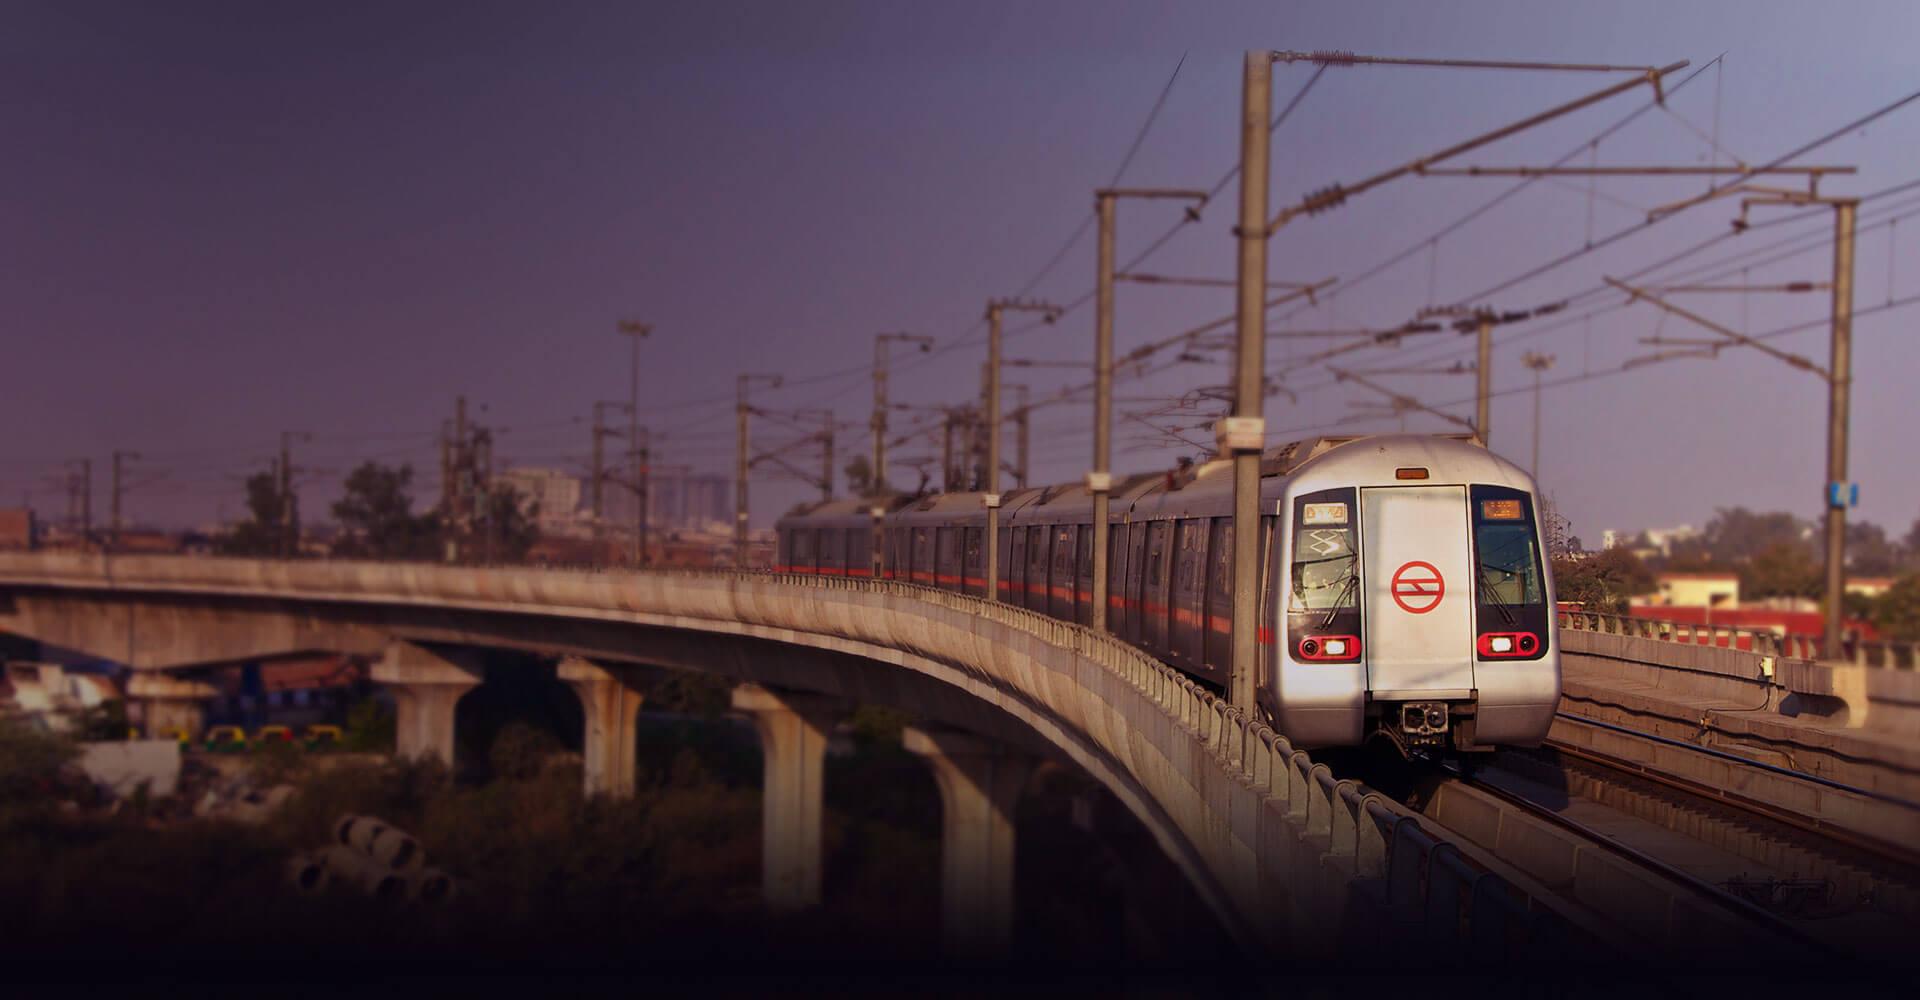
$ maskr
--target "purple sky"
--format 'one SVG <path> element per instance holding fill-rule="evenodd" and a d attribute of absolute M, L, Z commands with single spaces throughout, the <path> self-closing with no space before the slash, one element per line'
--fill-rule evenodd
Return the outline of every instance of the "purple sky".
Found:
<path fill-rule="evenodd" d="M 8 150 L 0 212 L 0 296 L 9 330 L 0 492 L 60 515 L 59 463 L 91 456 L 101 512 L 109 453 L 127 447 L 147 456 L 129 508 L 142 520 L 195 524 L 240 510 L 240 477 L 262 466 L 281 430 L 313 431 L 304 509 L 319 512 L 357 460 L 413 461 L 434 491 L 434 432 L 461 392 L 497 426 L 502 457 L 532 465 L 583 463 L 590 401 L 627 396 L 627 346 L 613 324 L 628 315 L 655 323 L 641 382 L 661 461 L 730 473 L 734 374 L 784 371 L 788 387 L 755 395 L 767 407 L 829 406 L 864 427 L 873 333 L 907 328 L 959 346 L 897 371 L 894 399 L 959 402 L 978 386 L 982 303 L 1024 289 L 1088 214 L 1183 55 L 1167 102 L 1123 178 L 1127 184 L 1210 187 L 1235 160 L 1241 50 L 1253 46 L 1412 55 L 1657 63 L 1726 59 L 1597 149 L 1599 163 L 1708 163 L 1713 130 L 1729 153 L 1760 164 L 1920 87 L 1911 52 L 1920 14 L 1910 3 L 1851 4 L 1817 15 L 1804 3 L 808 4 L 59 4 L 0 8 L 0 125 Z M 1602 528 L 1703 522 L 1721 504 L 1817 511 L 1826 393 L 1817 379 L 1748 350 L 1557 386 L 1545 396 L 1543 480 L 1590 543 Z M 1593 89 L 1615 77 L 1382 68 L 1330 69 L 1275 138 L 1275 203 L 1395 164 Z M 1400 324 L 1422 305 L 1466 299 L 1587 240 L 1639 221 L 1645 207 L 1705 190 L 1693 179 L 1536 185 L 1423 253 L 1273 328 Z M 1275 279 L 1354 278 L 1503 190 L 1503 180 L 1407 179 L 1285 229 L 1272 245 Z M 1920 355 L 1909 330 L 1920 309 L 1890 309 L 1859 320 L 1853 454 L 1864 516 L 1904 531 L 1920 512 L 1920 477 L 1907 431 Z M 1600 372 L 1649 351 L 1658 316 L 1644 304 L 1539 333 L 1548 323 L 1504 329 L 1496 353 L 1496 389 L 1524 387 L 1523 351 L 1556 354 L 1554 377 Z M 1707 206 L 1490 299 L 1504 309 L 1556 301 L 1726 231 L 1735 206 Z M 1920 293 L 1920 220 L 1874 225 L 1916 211 L 1909 191 L 1863 205 L 1857 304 Z M 1830 192 L 1867 194 L 1920 176 L 1920 101 L 1799 161 L 1859 164 L 1860 176 L 1829 180 Z M 1230 290 L 1121 287 L 1116 330 L 1122 350 L 1231 312 Z M 1230 277 L 1232 188 L 1140 268 L 1158 274 Z M 1268 403 L 1275 442 L 1330 428 L 1368 394 L 1312 368 L 1285 375 L 1298 397 Z M 1459 162 L 1536 165 L 1562 155 L 1647 101 L 1644 89 Z M 1748 281 L 1826 280 L 1825 219 L 1755 231 L 1688 259 L 1687 267 L 1797 236 L 1808 252 L 1750 271 Z M 1037 478 L 1078 478 L 1089 450 L 1090 405 L 1074 403 L 1035 416 Z M 1690 297 L 1697 310 L 1757 332 L 1824 315 L 1825 295 Z M 1012 357 L 1087 358 L 1093 325 L 1090 305 L 1007 344 Z M 1471 341 L 1445 334 L 1361 356 L 1355 366 L 1426 365 L 1470 356 Z M 1069 303 L 1091 288 L 1095 249 L 1089 233 L 1031 293 Z M 1494 403 L 1493 447 L 1525 463 L 1530 449 L 1531 397 L 1513 392 Z M 1122 398 L 1171 397 L 1227 379 L 1225 366 L 1188 364 L 1121 388 Z M 1129 259 L 1177 218 L 1174 207 L 1131 202 L 1122 208 L 1120 256 Z M 1117 429 L 1120 470 L 1160 467 L 1179 453 L 1130 420 Z M 1471 396 L 1469 377 L 1411 376 L 1387 381 L 1437 402 Z M 760 524 L 811 490 L 771 480 L 753 492 Z M 1312 68 L 1278 66 L 1276 106 L 1301 88 Z M 1824 329 L 1774 342 L 1825 362 Z M 1327 342 L 1275 340 L 1271 366 Z M 1010 371 L 1045 391 L 1079 373 Z M 863 429 L 846 430 L 842 455 L 867 449 Z M 1392 430 L 1391 418 L 1338 428 Z M 1202 410 L 1160 422 L 1200 424 Z"/>

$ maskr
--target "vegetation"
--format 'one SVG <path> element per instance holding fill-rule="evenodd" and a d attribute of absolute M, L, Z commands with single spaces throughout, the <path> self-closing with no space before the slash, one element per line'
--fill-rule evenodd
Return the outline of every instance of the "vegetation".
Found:
<path fill-rule="evenodd" d="M 437 513 L 414 514 L 408 489 L 412 478 L 411 465 L 392 467 L 369 461 L 356 468 L 346 479 L 342 498 L 331 506 L 332 514 L 343 530 L 332 551 L 337 556 L 382 559 L 433 559 L 441 557 L 443 522 Z"/>
<path fill-rule="evenodd" d="M 282 495 L 275 475 L 270 472 L 260 472 L 249 477 L 245 482 L 247 519 L 237 523 L 226 533 L 215 540 L 215 549 L 223 554 L 241 556 L 269 556 L 282 554 L 287 532 L 288 517 L 287 500 Z"/>

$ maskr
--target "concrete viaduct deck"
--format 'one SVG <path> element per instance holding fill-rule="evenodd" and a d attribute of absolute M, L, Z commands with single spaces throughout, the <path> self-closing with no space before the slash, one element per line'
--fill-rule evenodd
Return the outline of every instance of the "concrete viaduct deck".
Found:
<path fill-rule="evenodd" d="M 455 701 L 480 680 L 460 649 L 503 646 L 553 655 L 585 704 L 588 784 L 605 793 L 632 787 L 633 719 L 640 706 L 626 671 L 662 667 L 722 674 L 745 682 L 734 706 L 754 718 L 766 757 L 764 889 L 770 906 L 803 906 L 819 898 L 820 757 L 836 706 L 852 702 L 894 705 L 954 728 L 909 733 L 908 748 L 927 756 L 943 793 L 945 934 L 955 950 L 988 954 L 1004 944 L 1011 918 L 1011 807 L 1032 754 L 1069 760 L 1105 786 L 1147 827 L 1245 951 L 1263 955 L 1378 954 L 1386 938 L 1438 952 L 1534 955 L 1540 940 L 1565 940 L 1567 928 L 1549 900 L 1527 895 L 1398 804 L 1345 780 L 1172 670 L 1113 637 L 1002 604 L 898 582 L 746 574 L 662 572 L 614 573 L 400 564 L 52 554 L 0 554 L 0 630 L 128 664 L 137 672 L 132 696 L 160 703 L 199 694 L 187 676 L 196 668 L 327 650 L 379 657 L 374 676 L 397 695 L 401 752 L 449 754 Z"/>

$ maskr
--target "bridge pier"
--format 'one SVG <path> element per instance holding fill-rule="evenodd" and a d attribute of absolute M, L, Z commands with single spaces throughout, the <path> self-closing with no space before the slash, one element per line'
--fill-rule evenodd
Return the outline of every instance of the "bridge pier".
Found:
<path fill-rule="evenodd" d="M 936 779 L 942 802 L 942 920 L 944 945 L 954 956 L 988 958 L 1005 955 L 1011 940 L 1014 893 L 1014 821 L 1017 804 L 1033 767 L 1033 761 L 978 737 L 956 731 L 907 728 L 902 735 L 905 749 L 925 758 Z"/>
<path fill-rule="evenodd" d="M 604 794 L 621 799 L 633 796 L 636 766 L 636 720 L 644 701 L 644 694 L 631 685 L 636 673 L 632 668 L 606 667 L 580 657 L 562 658 L 557 669 L 558 678 L 573 687 L 581 702 L 584 714 L 583 768 L 587 795 Z"/>
<path fill-rule="evenodd" d="M 205 729 L 206 703 L 220 694 L 218 689 L 207 683 L 154 672 L 137 672 L 129 679 L 127 698 L 141 707 L 143 728 L 149 738 L 157 738 L 167 730 L 178 727 L 186 730 L 190 737 L 197 738 Z"/>
<path fill-rule="evenodd" d="M 759 735 L 763 753 L 763 892 L 769 909 L 791 910 L 819 904 L 821 898 L 823 759 L 832 723 L 841 710 L 837 702 L 823 696 L 777 692 L 752 684 L 744 684 L 733 690 L 732 707 L 750 717 Z"/>
<path fill-rule="evenodd" d="M 451 769 L 454 763 L 455 708 L 460 698 L 482 682 L 482 671 L 472 654 L 440 652 L 408 642 L 392 642 L 371 672 L 372 679 L 390 689 L 397 706 L 395 755 L 402 757 L 434 756 Z"/>

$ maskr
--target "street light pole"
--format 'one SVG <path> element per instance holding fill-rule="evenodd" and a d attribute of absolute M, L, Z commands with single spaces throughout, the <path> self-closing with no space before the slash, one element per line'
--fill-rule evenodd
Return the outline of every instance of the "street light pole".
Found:
<path fill-rule="evenodd" d="M 632 561 L 636 567 L 644 564 L 646 560 L 647 511 L 648 501 L 644 471 L 645 450 L 642 446 L 638 419 L 639 341 L 652 333 L 652 325 L 630 320 L 620 320 L 617 325 L 619 332 L 631 337 L 630 422 L 628 441 L 636 496 Z"/>

